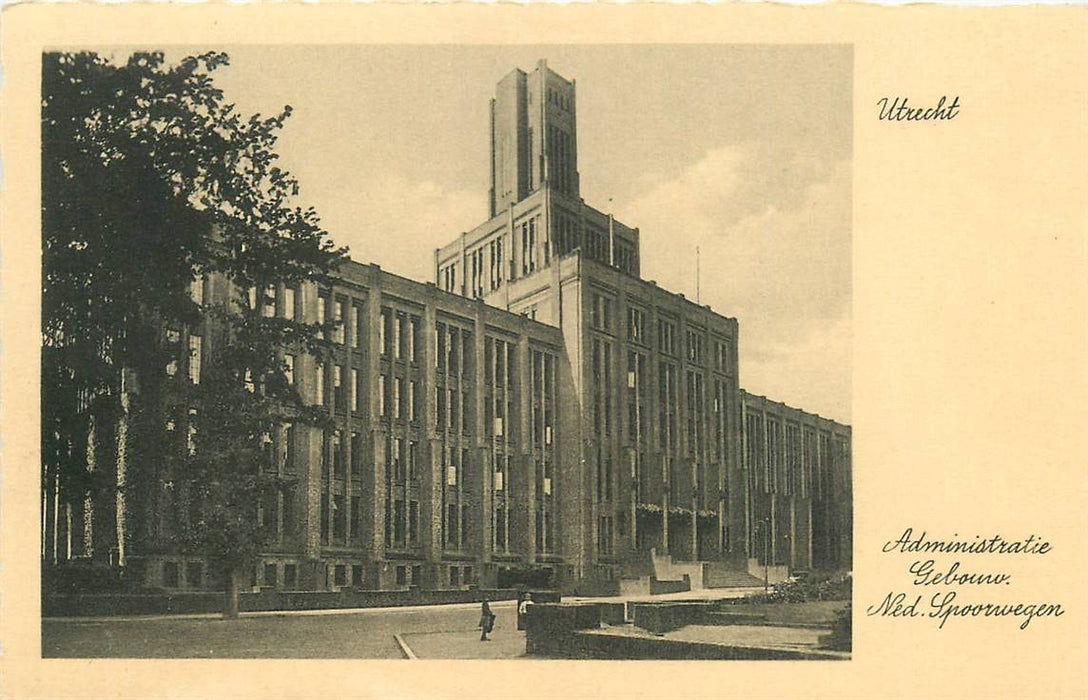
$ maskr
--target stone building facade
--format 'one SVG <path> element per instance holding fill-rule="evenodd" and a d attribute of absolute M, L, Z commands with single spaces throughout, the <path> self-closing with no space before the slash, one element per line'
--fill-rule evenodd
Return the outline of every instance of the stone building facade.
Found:
<path fill-rule="evenodd" d="M 336 323 L 334 359 L 322 363 L 304 352 L 289 358 L 293 379 L 307 403 L 327 407 L 333 428 L 285 427 L 271 440 L 280 474 L 296 485 L 260 506 L 254 516 L 274 534 L 251 576 L 251 585 L 292 590 L 494 587 L 531 579 L 568 589 L 652 572 L 654 559 L 708 562 L 742 572 L 759 562 L 804 569 L 849 568 L 851 543 L 850 428 L 743 392 L 738 371 L 739 322 L 641 278 L 639 232 L 581 200 L 576 147 L 575 86 L 540 62 L 529 75 L 517 69 L 499 81 L 491 109 L 491 181 L 487 221 L 434 251 L 434 283 L 413 282 L 370 265 L 344 263 L 330 287 L 276 288 L 265 314 Z M 57 483 L 43 487 L 43 559 L 47 562 L 92 561 L 137 569 L 146 584 L 171 590 L 211 588 L 204 560 L 164 543 L 185 516 L 184 484 L 157 464 L 142 464 L 162 485 L 153 503 L 119 508 L 119 501 L 65 500 Z M 168 368 L 182 385 L 200 381 L 200 364 L 214 340 L 199 326 L 175 330 L 179 356 Z M 116 464 L 117 420 L 87 436 L 88 470 Z M 239 292 L 213 275 L 194 285 L 194 300 L 219 300 Z"/>

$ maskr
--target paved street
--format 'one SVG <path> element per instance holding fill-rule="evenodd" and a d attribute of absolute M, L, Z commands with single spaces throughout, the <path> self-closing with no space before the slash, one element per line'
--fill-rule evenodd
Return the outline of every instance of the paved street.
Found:
<path fill-rule="evenodd" d="M 247 615 L 233 622 L 207 616 L 109 619 L 82 618 L 78 620 L 48 619 L 42 622 L 42 657 L 188 658 L 404 658 L 394 638 L 394 633 L 418 642 L 424 653 L 417 656 L 424 658 L 484 658 L 502 658 L 524 653 L 524 633 L 516 631 L 514 601 L 491 603 L 498 620 L 493 643 L 478 642 L 479 604 L 377 609 L 267 615 Z"/>
<path fill-rule="evenodd" d="M 79 658 L 99 657 L 124 658 L 405 658 L 393 635 L 398 635 L 419 659 L 517 658 L 524 655 L 524 633 L 516 630 L 515 602 L 502 600 L 491 605 L 498 618 L 490 642 L 480 642 L 478 627 L 480 605 L 473 603 L 434 606 L 244 614 L 239 620 L 226 621 L 215 615 L 185 615 L 152 617 L 47 619 L 42 622 L 42 657 Z M 654 596 L 601 598 L 564 598 L 566 602 L 592 601 L 611 602 L 646 600 L 659 601 L 726 598 L 743 595 L 748 589 L 715 589 Z"/>

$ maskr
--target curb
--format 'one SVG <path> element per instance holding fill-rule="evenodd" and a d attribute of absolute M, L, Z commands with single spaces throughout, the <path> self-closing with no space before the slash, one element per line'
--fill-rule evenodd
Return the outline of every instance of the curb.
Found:
<path fill-rule="evenodd" d="M 418 660 L 418 658 L 404 640 L 400 634 L 394 634 L 393 637 L 405 659 L 412 660 Z"/>

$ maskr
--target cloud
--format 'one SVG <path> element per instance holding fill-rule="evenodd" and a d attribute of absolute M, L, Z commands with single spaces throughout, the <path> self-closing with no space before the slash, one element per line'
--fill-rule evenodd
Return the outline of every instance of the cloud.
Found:
<path fill-rule="evenodd" d="M 626 223 L 640 226 L 644 277 L 656 279 L 661 286 L 696 297 L 695 248 L 700 247 L 700 300 L 724 315 L 738 318 L 741 331 L 742 385 L 754 390 L 757 379 L 772 398 L 797 405 L 802 396 L 811 403 L 799 406 L 844 419 L 849 418 L 849 357 L 851 302 L 851 196 L 850 167 L 847 161 L 829 163 L 807 154 L 744 145 L 714 149 L 670 180 L 643 180 L 646 187 L 618 209 Z"/>
<path fill-rule="evenodd" d="M 390 272 L 421 281 L 434 281 L 432 250 L 452 241 L 462 232 L 470 229 L 486 218 L 486 203 L 478 195 L 465 191 L 445 189 L 431 181 L 412 182 L 399 175 L 385 175 L 362 183 L 360 187 L 346 192 L 342 187 L 330 195 L 339 199 L 336 206 L 322 207 L 320 202 L 314 202 L 319 212 L 336 212 L 321 221 L 337 245 L 349 245 L 351 258 L 362 263 L 376 262 Z"/>

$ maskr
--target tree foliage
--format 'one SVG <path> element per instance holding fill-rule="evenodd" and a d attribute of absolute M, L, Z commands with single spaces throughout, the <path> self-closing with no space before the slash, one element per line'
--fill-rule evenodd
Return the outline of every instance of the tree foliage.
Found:
<path fill-rule="evenodd" d="M 213 83 L 212 73 L 229 62 L 226 53 L 210 53 L 167 64 L 162 53 L 135 53 L 122 62 L 86 52 L 43 54 L 42 92 L 43 372 L 42 407 L 43 472 L 77 493 L 104 487 L 86 471 L 87 416 L 119 413 L 122 375 L 133 378 L 131 475 L 125 488 L 144 497 L 130 500 L 148 504 L 160 478 L 155 466 L 186 468 L 201 506 L 187 533 L 188 542 L 225 563 L 241 562 L 259 549 L 262 537 L 253 518 L 260 495 L 275 487 L 263 447 L 265 436 L 284 420 L 318 420 L 286 380 L 280 352 L 287 346 L 321 354 L 324 346 L 317 325 L 261 314 L 263 290 L 270 284 L 323 283 L 345 253 L 330 242 L 314 210 L 297 205 L 298 182 L 277 164 L 276 141 L 291 108 L 271 117 L 242 116 Z M 205 361 L 206 378 L 179 403 L 171 401 L 177 382 L 165 369 L 182 349 L 163 329 L 190 327 L 202 321 L 213 335 Z M 240 290 L 261 289 L 255 305 L 244 291 L 199 307 L 189 296 L 190 283 L 207 273 L 219 273 Z M 169 432 L 193 422 L 199 448 L 191 456 Z"/>

